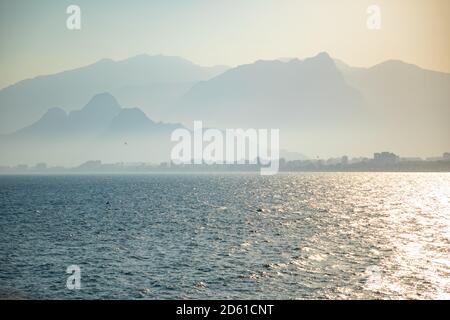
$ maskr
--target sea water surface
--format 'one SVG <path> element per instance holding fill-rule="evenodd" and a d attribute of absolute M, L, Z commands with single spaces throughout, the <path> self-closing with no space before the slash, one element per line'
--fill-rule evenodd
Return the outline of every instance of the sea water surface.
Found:
<path fill-rule="evenodd" d="M 96 175 L 0 176 L 0 291 L 3 296 L 36 299 L 197 299 L 306 299 L 371 299 L 427 299 L 450 298 L 450 173 L 288 173 L 264 177 L 254 174 L 212 174 Z M 81 270 L 81 290 L 69 290 L 66 286 L 67 277 L 66 268 L 77 264 Z"/>

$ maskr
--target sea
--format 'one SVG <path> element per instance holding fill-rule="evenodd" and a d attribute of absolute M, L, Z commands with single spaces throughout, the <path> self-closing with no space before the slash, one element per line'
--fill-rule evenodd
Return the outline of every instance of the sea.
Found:
<path fill-rule="evenodd" d="M 450 299 L 450 173 L 282 173 L 272 176 L 261 176 L 255 173 L 192 174 L 0 175 L 0 297 L 10 299 Z"/>

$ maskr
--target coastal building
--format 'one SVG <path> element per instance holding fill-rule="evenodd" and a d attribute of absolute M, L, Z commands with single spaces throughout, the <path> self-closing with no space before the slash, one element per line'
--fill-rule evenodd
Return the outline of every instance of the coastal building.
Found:
<path fill-rule="evenodd" d="M 389 152 L 383 152 L 379 153 L 374 153 L 374 161 L 377 163 L 394 163 L 398 161 L 399 160 L 399 156 L 393 153 Z"/>

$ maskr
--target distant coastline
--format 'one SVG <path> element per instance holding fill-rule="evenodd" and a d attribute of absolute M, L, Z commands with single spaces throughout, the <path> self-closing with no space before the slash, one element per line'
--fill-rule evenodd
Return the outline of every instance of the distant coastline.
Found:
<path fill-rule="evenodd" d="M 450 157 L 449 153 L 444 153 L 442 157 L 423 159 L 419 159 L 401 158 L 392 153 L 375 153 L 373 158 L 354 158 L 349 160 L 348 157 L 324 159 L 306 160 L 290 160 L 280 159 L 280 172 L 450 172 Z M 103 163 L 99 160 L 92 160 L 75 167 L 64 167 L 60 166 L 50 167 L 44 163 L 40 163 L 34 166 L 30 166 L 23 164 L 12 167 L 4 166 L 0 166 L 0 174 L 92 174 L 101 173 L 105 174 L 124 173 L 211 173 L 234 172 L 259 172 L 261 166 L 258 164 L 188 164 L 178 165 L 168 162 L 163 162 L 159 164 L 139 163 Z"/>

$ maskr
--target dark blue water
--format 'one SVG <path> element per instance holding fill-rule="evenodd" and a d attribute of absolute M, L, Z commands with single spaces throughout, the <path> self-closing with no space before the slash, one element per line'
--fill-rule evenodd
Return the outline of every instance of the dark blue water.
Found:
<path fill-rule="evenodd" d="M 102 298 L 152 299 L 189 298 L 273 298 L 278 299 L 325 298 L 450 298 L 450 175 L 425 173 L 400 174 L 392 173 L 298 173 L 263 177 L 253 174 L 189 175 L 0 176 L 0 292 L 4 296 L 43 299 Z M 81 290 L 69 290 L 66 286 L 68 265 L 78 265 L 81 269 Z"/>

